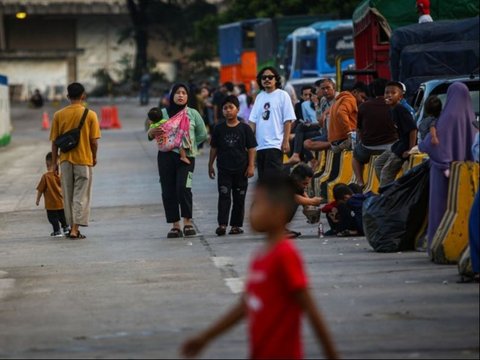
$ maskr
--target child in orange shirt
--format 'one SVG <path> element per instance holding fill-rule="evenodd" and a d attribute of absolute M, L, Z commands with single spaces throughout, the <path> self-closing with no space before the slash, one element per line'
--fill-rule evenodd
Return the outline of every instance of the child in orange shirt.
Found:
<path fill-rule="evenodd" d="M 51 237 L 60 237 L 67 236 L 70 230 L 65 218 L 60 176 L 53 171 L 52 162 L 52 154 L 50 151 L 46 156 L 46 160 L 47 172 L 42 177 L 37 187 L 37 194 L 36 203 L 37 207 L 43 194 L 44 198 L 45 208 L 47 212 L 47 217 L 53 228 L 53 233 L 51 233 Z M 63 229 L 63 235 L 60 229 L 60 224 Z"/>

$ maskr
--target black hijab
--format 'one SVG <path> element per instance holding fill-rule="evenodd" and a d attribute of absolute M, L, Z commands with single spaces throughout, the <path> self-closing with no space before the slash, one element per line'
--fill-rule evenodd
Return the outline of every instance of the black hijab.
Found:
<path fill-rule="evenodd" d="M 187 94 L 188 98 L 190 98 L 190 94 L 188 85 L 181 83 L 176 83 L 172 88 L 170 94 L 170 101 L 167 110 L 169 117 L 172 117 L 182 110 L 187 106 L 188 102 L 184 105 L 179 105 L 174 102 L 174 98 L 175 94 L 179 88 L 184 88 Z"/>

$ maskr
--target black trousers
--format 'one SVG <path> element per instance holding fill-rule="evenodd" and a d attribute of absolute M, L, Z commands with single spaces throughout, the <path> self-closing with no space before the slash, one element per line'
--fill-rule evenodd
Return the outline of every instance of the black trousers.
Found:
<path fill-rule="evenodd" d="M 53 227 L 53 231 L 55 232 L 59 232 L 60 230 L 60 225 L 64 228 L 68 227 L 63 209 L 61 210 L 47 210 L 47 216 L 48 220 Z"/>
<path fill-rule="evenodd" d="M 170 152 L 158 152 L 157 160 L 160 180 L 162 191 L 162 196 L 163 204 L 166 215 L 167 223 L 173 223 L 179 221 L 180 217 L 192 219 L 192 210 L 193 204 L 191 186 L 195 162 L 195 158 L 189 158 L 191 163 L 187 164 L 181 161 L 178 153 L 172 151 Z M 180 206 L 181 213 L 178 211 Z"/>
<path fill-rule="evenodd" d="M 318 136 L 320 135 L 319 128 L 314 125 L 308 127 L 302 124 L 298 124 L 295 129 L 294 146 L 294 153 L 303 155 L 304 159 L 307 161 L 311 160 L 314 157 L 310 151 L 304 150 L 304 141 Z"/>
<path fill-rule="evenodd" d="M 230 214 L 230 210 L 232 203 L 232 197 L 233 199 L 233 206 L 230 221 L 230 226 L 235 227 L 243 227 L 244 216 L 245 212 L 245 199 L 248 186 L 248 179 L 245 175 L 245 171 L 234 173 L 227 172 L 219 170 L 217 179 L 219 196 L 218 203 L 218 224 L 221 225 L 227 226 Z"/>
<path fill-rule="evenodd" d="M 281 150 L 274 148 L 270 149 L 257 150 L 257 164 L 258 178 L 260 179 L 267 173 L 271 171 L 282 171 L 283 167 L 283 154 Z"/>

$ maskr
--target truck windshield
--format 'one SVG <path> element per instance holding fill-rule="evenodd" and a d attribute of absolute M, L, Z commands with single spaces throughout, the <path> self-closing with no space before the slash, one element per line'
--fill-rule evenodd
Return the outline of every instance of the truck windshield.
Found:
<path fill-rule="evenodd" d="M 333 67 L 335 66 L 335 60 L 337 56 L 342 56 L 344 59 L 353 58 L 354 54 L 353 31 L 351 28 L 343 28 L 341 29 L 337 29 L 327 32 L 327 61 L 330 66 Z"/>
<path fill-rule="evenodd" d="M 317 39 L 301 39 L 297 45 L 297 51 L 295 64 L 296 70 L 316 70 L 317 66 Z"/>

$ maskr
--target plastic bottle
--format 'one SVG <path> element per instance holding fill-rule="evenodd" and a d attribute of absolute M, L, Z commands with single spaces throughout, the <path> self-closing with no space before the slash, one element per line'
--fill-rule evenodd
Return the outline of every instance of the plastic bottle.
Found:
<path fill-rule="evenodd" d="M 323 238 L 324 236 L 324 231 L 322 222 L 319 222 L 318 229 L 318 236 L 319 238 Z"/>

